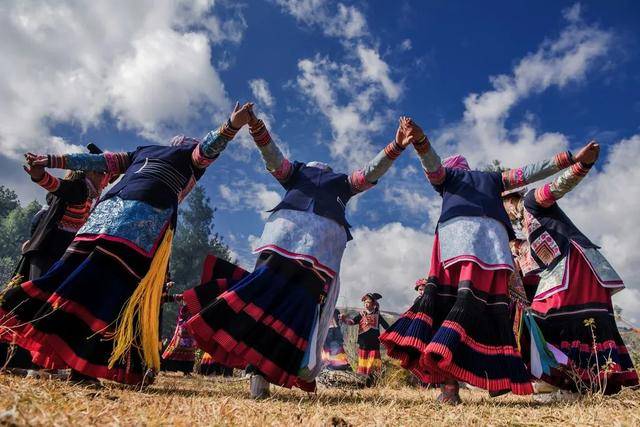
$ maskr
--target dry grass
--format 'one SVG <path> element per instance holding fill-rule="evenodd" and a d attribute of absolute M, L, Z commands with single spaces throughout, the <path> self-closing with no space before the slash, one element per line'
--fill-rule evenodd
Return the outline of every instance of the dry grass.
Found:
<path fill-rule="evenodd" d="M 161 425 L 301 425 L 307 426 L 320 425 L 528 425 L 640 425 L 640 392 L 628 390 L 615 397 L 590 397 L 574 403 L 536 404 L 526 397 L 507 396 L 491 399 L 484 393 L 462 390 L 465 403 L 457 407 L 441 406 L 434 403 L 435 391 L 410 388 L 380 388 L 360 390 L 321 388 L 316 395 L 308 395 L 299 391 L 276 389 L 269 400 L 256 402 L 249 399 L 246 381 L 227 382 L 222 380 L 162 375 L 154 386 L 142 392 L 110 386 L 100 389 L 85 388 L 57 380 L 27 379 L 0 375 L 0 424 L 7 425 Z"/>

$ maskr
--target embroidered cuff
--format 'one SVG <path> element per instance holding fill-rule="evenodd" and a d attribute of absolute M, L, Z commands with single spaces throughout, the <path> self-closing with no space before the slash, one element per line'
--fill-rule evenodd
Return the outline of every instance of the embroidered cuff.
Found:
<path fill-rule="evenodd" d="M 48 167 L 51 168 L 62 169 L 66 169 L 66 160 L 65 155 L 48 155 Z"/>
<path fill-rule="evenodd" d="M 291 173 L 292 169 L 292 165 L 288 159 L 284 158 L 280 166 L 275 170 L 270 173 L 279 181 L 284 181 L 288 179 Z"/>
<path fill-rule="evenodd" d="M 200 145 L 198 145 L 193 149 L 191 157 L 192 157 L 192 161 L 193 165 L 200 169 L 206 168 L 214 162 L 218 158 L 219 154 L 215 154 L 213 157 L 209 157 L 205 156 Z"/>
<path fill-rule="evenodd" d="M 349 181 L 351 185 L 353 193 L 359 193 L 367 190 L 373 187 L 375 184 L 371 183 L 367 181 L 363 170 L 357 170 L 353 171 L 349 177 Z"/>
<path fill-rule="evenodd" d="M 425 134 L 422 139 L 417 142 L 416 141 L 413 145 L 415 149 L 419 155 L 422 155 L 429 151 L 430 147 L 430 141 L 429 141 L 427 136 Z"/>
<path fill-rule="evenodd" d="M 124 173 L 129 166 L 131 162 L 130 158 L 128 153 L 124 152 L 118 152 L 114 153 L 110 152 L 105 152 L 103 155 L 105 159 L 107 167 L 107 173 L 114 175 L 119 175 Z"/>
<path fill-rule="evenodd" d="M 583 177 L 587 175 L 593 165 L 593 164 L 588 165 L 581 162 L 577 162 L 577 163 L 572 164 L 570 169 L 573 174 L 577 176 Z"/>
<path fill-rule="evenodd" d="M 553 205 L 556 201 L 556 200 L 551 190 L 551 184 L 546 184 L 536 189 L 534 194 L 536 202 L 543 207 L 549 207 Z"/>
<path fill-rule="evenodd" d="M 424 171 L 430 183 L 434 185 L 441 185 L 444 180 L 446 176 L 446 171 L 445 169 L 441 164 L 435 172 L 429 172 L 425 170 Z"/>
<path fill-rule="evenodd" d="M 384 149 L 385 154 L 389 159 L 393 160 L 397 159 L 404 150 L 405 148 L 403 147 L 395 141 L 389 143 Z"/>
<path fill-rule="evenodd" d="M 224 124 L 220 126 L 219 131 L 219 133 L 223 136 L 228 140 L 232 140 L 240 129 L 237 129 L 232 126 L 230 119 L 228 119 Z"/>
<path fill-rule="evenodd" d="M 52 175 L 45 171 L 42 178 L 39 180 L 33 182 L 35 182 L 49 192 L 53 192 L 59 189 L 60 185 L 60 180 Z"/>
<path fill-rule="evenodd" d="M 524 172 L 522 168 L 511 169 L 503 172 L 502 177 L 503 184 L 505 188 L 517 188 L 523 186 L 527 183 Z"/>
<path fill-rule="evenodd" d="M 564 169 L 570 166 L 575 163 L 575 162 L 572 155 L 570 151 L 567 151 L 556 154 L 554 157 L 554 162 L 558 169 Z"/>
<path fill-rule="evenodd" d="M 250 127 L 250 132 L 257 146 L 261 147 L 266 145 L 271 142 L 271 138 L 269 133 L 263 121 L 260 119 L 255 127 Z"/>

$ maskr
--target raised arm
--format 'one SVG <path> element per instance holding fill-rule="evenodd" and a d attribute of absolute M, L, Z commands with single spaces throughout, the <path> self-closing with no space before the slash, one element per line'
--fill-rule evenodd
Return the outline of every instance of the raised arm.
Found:
<path fill-rule="evenodd" d="M 118 175 L 124 173 L 131 162 L 131 153 L 123 152 L 110 153 L 109 151 L 101 154 L 92 154 L 78 153 L 59 155 L 39 155 L 28 152 L 25 156 L 26 161 L 31 167 L 38 166 L 50 168 L 108 173 L 111 175 Z"/>
<path fill-rule="evenodd" d="M 212 164 L 220 155 L 227 145 L 235 136 L 240 129 L 247 123 L 249 118 L 248 111 L 252 107 L 253 103 L 246 103 L 241 108 L 237 101 L 234 109 L 229 119 L 217 129 L 208 133 L 203 140 L 194 150 L 192 156 L 193 165 L 198 168 L 203 169 Z"/>
<path fill-rule="evenodd" d="M 378 180 L 387 172 L 394 162 L 402 153 L 411 140 L 406 134 L 405 129 L 410 119 L 401 116 L 395 139 L 383 149 L 370 161 L 362 168 L 351 173 L 349 177 L 349 181 L 353 194 L 357 194 L 365 191 L 376 185 Z"/>
<path fill-rule="evenodd" d="M 502 172 L 502 181 L 505 190 L 521 187 L 526 185 L 546 178 L 553 175 L 561 170 L 565 169 L 576 162 L 569 151 L 565 151 L 557 154 L 549 159 L 534 163 L 518 168 L 510 169 L 506 171 Z"/>
<path fill-rule="evenodd" d="M 267 170 L 270 173 L 283 185 L 286 185 L 292 174 L 293 170 L 293 165 L 283 154 L 279 148 L 272 139 L 268 130 L 262 120 L 257 118 L 251 110 L 251 117 L 249 121 L 249 129 L 255 143 L 261 154 Z"/>
<path fill-rule="evenodd" d="M 426 176 L 430 183 L 434 186 L 438 186 L 442 184 L 446 177 L 446 170 L 443 166 L 439 156 L 432 146 L 428 138 L 421 128 L 421 127 L 411 120 L 408 125 L 408 132 L 413 141 L 414 149 L 416 150 Z"/>
<path fill-rule="evenodd" d="M 580 160 L 567 169 L 553 181 L 535 189 L 534 194 L 535 200 L 537 204 L 543 207 L 550 207 L 557 201 L 578 185 L 587 174 L 599 156 L 599 145 L 594 142 L 590 142 L 576 157 Z"/>
<path fill-rule="evenodd" d="M 83 202 L 88 197 L 88 190 L 87 185 L 84 179 L 65 180 L 55 177 L 49 173 L 41 166 L 24 166 L 24 170 L 31 176 L 31 180 L 49 192 L 68 202 L 75 203 Z"/>

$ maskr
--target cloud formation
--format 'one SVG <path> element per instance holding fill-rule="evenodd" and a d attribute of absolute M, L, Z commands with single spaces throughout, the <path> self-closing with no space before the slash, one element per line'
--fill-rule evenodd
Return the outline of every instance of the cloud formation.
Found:
<path fill-rule="evenodd" d="M 607 53 L 614 38 L 612 32 L 601 29 L 596 25 L 582 21 L 579 5 L 564 11 L 567 24 L 557 38 L 544 41 L 535 52 L 528 54 L 517 62 L 510 74 L 501 74 L 490 78 L 493 89 L 480 94 L 472 93 L 464 99 L 465 112 L 461 120 L 437 131 L 436 146 L 442 149 L 442 154 L 447 155 L 457 152 L 466 154 L 472 166 L 480 167 L 494 159 L 500 159 L 508 166 L 518 166 L 532 161 L 550 157 L 556 152 L 569 148 L 569 139 L 559 132 L 544 132 L 539 134 L 530 120 L 526 118 L 511 129 L 506 128 L 506 121 L 515 106 L 528 97 L 542 92 L 552 87 L 563 88 L 568 85 L 583 82 L 588 72 L 592 72 Z"/>
<path fill-rule="evenodd" d="M 222 19 L 215 13 L 213 0 L 197 1 L 146 0 L 133 3 L 124 0 L 83 2 L 71 0 L 67 1 L 47 1 L 1 2 L 0 10 L 0 72 L 3 76 L 0 84 L 0 148 L 4 154 L 14 158 L 26 150 L 37 148 L 58 151 L 76 150 L 49 130 L 59 123 L 71 124 L 84 129 L 101 124 L 106 116 L 112 116 L 120 127 L 134 130 L 149 139 L 163 140 L 179 129 L 187 128 L 196 114 L 208 116 L 226 114 L 229 104 L 222 81 L 211 63 L 211 46 L 222 41 L 239 42 L 246 25 L 239 10 L 232 10 L 229 18 Z"/>

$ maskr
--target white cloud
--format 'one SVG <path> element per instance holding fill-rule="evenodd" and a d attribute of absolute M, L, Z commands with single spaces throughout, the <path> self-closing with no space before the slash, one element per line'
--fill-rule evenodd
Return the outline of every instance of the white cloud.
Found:
<path fill-rule="evenodd" d="M 377 50 L 359 45 L 357 48 L 357 53 L 361 63 L 363 75 L 370 81 L 379 84 L 382 88 L 387 98 L 391 100 L 397 100 L 401 93 L 401 85 L 393 82 L 390 76 L 390 70 L 388 64 L 380 58 Z"/>
<path fill-rule="evenodd" d="M 375 51 L 360 45 L 357 50 L 362 53 L 359 65 L 339 64 L 324 57 L 317 56 L 312 59 L 304 59 L 298 62 L 300 73 L 297 79 L 299 88 L 328 120 L 332 131 L 332 139 L 329 143 L 330 152 L 333 158 L 344 163 L 361 164 L 369 159 L 381 147 L 370 144 L 371 137 L 379 132 L 388 122 L 393 120 L 392 113 L 388 108 L 382 108 L 381 101 L 385 96 L 391 100 L 397 99 L 400 93 L 400 86 L 392 81 L 388 74 L 388 68 Z"/>
<path fill-rule="evenodd" d="M 405 39 L 401 42 L 400 46 L 401 50 L 406 51 L 408 51 L 412 49 L 412 43 L 411 39 Z"/>
<path fill-rule="evenodd" d="M 547 157 L 568 147 L 569 141 L 565 135 L 553 132 L 538 134 L 529 116 L 509 130 L 505 124 L 513 107 L 525 98 L 553 87 L 563 88 L 569 84 L 582 82 L 589 71 L 594 69 L 598 61 L 605 57 L 613 39 L 613 34 L 581 20 L 579 5 L 564 12 L 568 22 L 557 38 L 543 42 L 536 51 L 527 55 L 517 63 L 510 74 L 502 74 L 491 78 L 493 89 L 480 94 L 472 93 L 464 99 L 465 112 L 462 120 L 440 130 L 436 145 L 440 147 L 447 146 L 447 151 L 464 153 L 472 165 L 478 167 L 498 157 L 508 166 L 516 166 Z"/>
<path fill-rule="evenodd" d="M 272 95 L 267 81 L 263 79 L 255 79 L 249 81 L 249 85 L 252 91 L 254 97 L 260 102 L 269 108 L 275 104 L 275 100 Z"/>
<path fill-rule="evenodd" d="M 230 19 L 222 19 L 213 14 L 213 0 L 168 0 L 131 2 L 123 0 L 82 2 L 73 0 L 63 1 L 0 2 L 0 72 L 3 77 L 0 84 L 0 148 L 4 154 L 14 158 L 27 149 L 63 151 L 75 148 L 51 134 L 50 129 L 60 123 L 75 125 L 84 129 L 101 124 L 105 116 L 112 115 L 121 126 L 140 132 L 145 138 L 164 139 L 178 130 L 191 131 L 190 126 L 195 114 L 214 115 L 226 114 L 229 104 L 223 85 L 216 71 L 211 65 L 210 45 L 224 41 L 240 41 L 244 21 L 238 8 Z M 221 31 L 213 31 L 211 27 L 216 20 Z"/>
<path fill-rule="evenodd" d="M 220 185 L 218 189 L 221 199 L 223 202 L 220 207 L 230 211 L 238 211 L 248 209 L 253 210 L 258 213 L 263 221 L 267 219 L 270 214 L 267 210 L 274 208 L 281 199 L 281 195 L 276 191 L 269 189 L 265 184 L 245 181 L 243 181 L 230 185 Z"/>
<path fill-rule="evenodd" d="M 623 291 L 615 298 L 615 302 L 621 306 L 631 316 L 640 320 L 640 254 L 637 249 L 639 236 L 638 229 L 638 218 L 640 214 L 640 171 L 633 162 L 640 157 L 640 134 L 614 144 L 607 158 L 598 171 L 591 171 L 585 180 L 563 199 L 559 203 L 576 225 L 595 243 L 601 246 L 604 254 L 625 281 L 626 286 L 634 291 Z"/>
<path fill-rule="evenodd" d="M 380 292 L 383 296 L 381 303 L 381 309 L 401 312 L 409 307 L 416 295 L 413 287 L 416 280 L 427 275 L 429 270 L 429 261 L 434 235 L 395 222 L 387 224 L 377 229 L 371 229 L 367 227 L 359 227 L 352 230 L 354 238 L 347 246 L 341 267 L 341 294 L 338 301 L 338 305 L 361 306 L 360 299 L 365 292 Z"/>
<path fill-rule="evenodd" d="M 326 0 L 275 0 L 278 5 L 285 11 L 304 24 L 321 28 L 325 35 L 349 40 L 364 36 L 368 33 L 366 20 L 363 14 L 356 8 L 352 6 L 347 6 L 342 3 L 337 3 L 334 8 L 332 3 Z"/>

